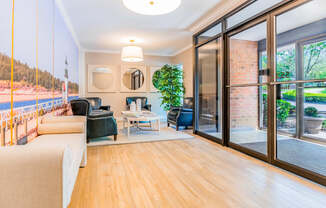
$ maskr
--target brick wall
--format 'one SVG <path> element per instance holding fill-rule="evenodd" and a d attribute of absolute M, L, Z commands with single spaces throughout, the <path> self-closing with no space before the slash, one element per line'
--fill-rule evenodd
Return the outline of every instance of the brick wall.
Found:
<path fill-rule="evenodd" d="M 254 41 L 247 41 L 243 40 L 231 39 L 230 42 L 230 81 L 231 85 L 238 84 L 257 83 L 258 79 L 258 43 Z M 231 124 L 231 128 L 257 128 L 258 122 L 258 87 L 239 87 L 237 88 L 232 88 L 230 93 L 230 108 Z"/>

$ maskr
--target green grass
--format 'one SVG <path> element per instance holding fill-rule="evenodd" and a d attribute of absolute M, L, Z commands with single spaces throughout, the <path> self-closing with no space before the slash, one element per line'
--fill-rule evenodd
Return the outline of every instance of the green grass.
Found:
<path fill-rule="evenodd" d="M 306 102 L 317 103 L 326 103 L 326 93 L 320 92 L 322 93 L 314 93 L 306 92 L 305 91 L 304 96 Z M 283 99 L 294 101 L 296 100 L 296 90 L 290 90 L 282 94 L 283 95 Z"/>

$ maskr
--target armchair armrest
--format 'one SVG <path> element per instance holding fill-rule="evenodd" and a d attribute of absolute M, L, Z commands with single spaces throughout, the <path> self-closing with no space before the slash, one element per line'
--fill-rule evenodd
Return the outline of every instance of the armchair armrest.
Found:
<path fill-rule="evenodd" d="M 177 117 L 177 122 L 184 125 L 192 125 L 193 121 L 193 112 L 191 111 L 182 111 L 182 113 L 181 111 Z"/>
<path fill-rule="evenodd" d="M 192 114 L 193 110 L 194 109 L 187 108 L 182 108 L 182 112 L 191 112 Z"/>
<path fill-rule="evenodd" d="M 118 134 L 118 130 L 116 121 L 113 116 L 104 116 L 100 117 L 89 117 L 87 121 L 87 138 L 93 138 L 102 137 L 103 135 L 108 136 L 112 135 L 116 135 Z"/>
<path fill-rule="evenodd" d="M 172 106 L 170 110 L 171 111 L 180 111 L 182 108 L 183 107 L 173 106 Z"/>
<path fill-rule="evenodd" d="M 98 109 L 103 110 L 110 111 L 110 105 L 106 105 L 104 106 L 100 106 L 100 108 Z"/>
<path fill-rule="evenodd" d="M 0 187 L 5 191 L 1 191 L 0 196 L 0 207 L 14 207 L 37 208 L 42 208 L 46 207 L 53 208 L 60 208 L 67 207 L 71 198 L 66 192 L 69 185 L 72 162 L 72 153 L 69 147 L 62 145 L 53 145 L 49 147 L 44 145 L 41 147 L 32 145 L 33 143 L 27 145 L 1 148 L 0 155 L 0 165 L 1 169 L 0 174 Z"/>

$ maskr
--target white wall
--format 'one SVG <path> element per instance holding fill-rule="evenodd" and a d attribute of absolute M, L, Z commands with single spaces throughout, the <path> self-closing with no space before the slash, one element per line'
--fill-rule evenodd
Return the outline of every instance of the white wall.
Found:
<path fill-rule="evenodd" d="M 84 86 L 80 89 L 85 91 L 79 94 L 84 95 L 87 97 L 92 97 L 94 96 L 102 98 L 103 105 L 110 105 L 115 117 L 117 118 L 121 117 L 121 111 L 127 110 L 126 103 L 126 97 L 135 96 L 144 96 L 148 97 L 149 104 L 152 104 L 152 111 L 159 114 L 163 118 L 161 119 L 166 119 L 166 114 L 160 106 L 160 97 L 159 93 L 154 93 L 150 92 L 150 66 L 162 66 L 165 64 L 171 64 L 171 57 L 153 56 L 144 56 L 144 63 L 147 69 L 146 77 L 147 87 L 146 93 L 130 93 L 120 92 L 120 87 L 121 79 L 119 75 L 116 88 L 116 92 L 108 93 L 92 93 L 88 92 L 88 76 L 87 69 L 88 65 L 108 65 L 113 66 L 114 70 L 121 70 L 121 65 L 124 64 L 121 60 L 120 54 L 101 53 L 93 52 L 86 52 L 85 54 L 83 67 L 85 68 L 83 70 L 81 66 L 81 72 L 84 75 L 85 81 L 79 81 Z"/>
<path fill-rule="evenodd" d="M 185 97 L 193 97 L 193 48 L 190 48 L 173 57 L 172 58 L 172 63 L 175 64 L 181 64 L 183 65 L 184 77 L 184 81 L 185 91 L 186 89 Z"/>

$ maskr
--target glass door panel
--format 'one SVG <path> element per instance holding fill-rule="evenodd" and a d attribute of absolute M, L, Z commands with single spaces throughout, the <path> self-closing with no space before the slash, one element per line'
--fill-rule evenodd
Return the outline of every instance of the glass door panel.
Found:
<path fill-rule="evenodd" d="M 276 35 L 277 52 L 276 56 L 277 60 L 277 82 L 300 80 L 305 80 L 322 79 L 326 78 L 325 66 L 326 54 L 326 13 L 323 11 L 326 6 L 326 1 L 322 0 L 312 0 L 300 6 L 276 16 L 276 29 L 277 37 Z M 310 17 L 301 14 L 311 14 Z"/>
<path fill-rule="evenodd" d="M 222 120 L 221 115 L 222 108 L 221 101 L 221 54 L 221 40 L 222 39 L 218 38 L 198 48 L 198 79 L 199 85 L 198 94 L 199 98 L 198 107 L 198 131 L 217 138 L 222 138 L 222 128 L 221 124 Z"/>
<path fill-rule="evenodd" d="M 323 9 L 326 5 L 326 1 L 320 0 L 313 0 L 292 9 L 276 17 L 277 67 L 277 81 L 282 83 L 277 85 L 276 116 L 277 114 L 277 145 L 276 156 L 277 160 L 296 166 L 321 175 L 326 176 L 326 164 L 324 161 L 326 157 L 326 95 L 326 14 Z M 309 18 L 303 14 L 307 14 L 311 14 Z"/>
<path fill-rule="evenodd" d="M 230 89 L 230 142 L 266 155 L 267 155 L 267 96 L 266 85 L 261 87 L 265 90 L 260 90 L 261 86 L 252 86 L 248 87 L 234 87 Z M 262 93 L 263 100 L 258 99 L 261 91 Z M 262 107 L 264 109 L 259 109 Z"/>
<path fill-rule="evenodd" d="M 326 104 L 323 100 L 324 91 L 326 91 L 326 82 L 312 83 L 297 84 L 285 85 L 281 84 L 282 91 L 280 99 L 277 99 L 277 159 L 288 163 L 326 176 L 326 165 L 325 161 L 326 155 L 326 131 L 325 127 L 326 119 Z M 303 91 L 302 96 L 296 96 L 299 94 L 293 93 L 294 89 L 299 89 Z M 295 100 L 304 100 L 303 105 L 295 106 Z M 304 112 L 302 114 L 298 112 Z"/>
<path fill-rule="evenodd" d="M 267 125 L 268 121 L 267 114 L 267 100 L 268 98 L 267 87 L 264 83 L 268 82 L 268 63 L 266 39 L 267 39 L 267 22 L 264 21 L 239 32 L 234 35 L 229 36 L 229 77 L 230 87 L 228 91 L 229 95 L 229 109 L 230 137 L 229 142 L 245 148 L 252 151 L 267 155 Z"/>

